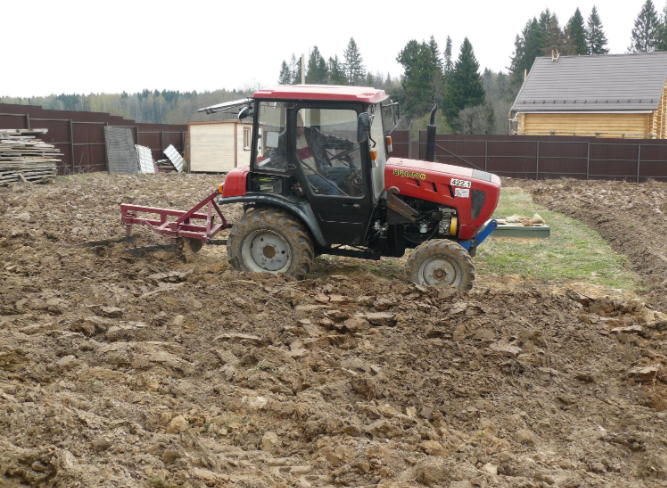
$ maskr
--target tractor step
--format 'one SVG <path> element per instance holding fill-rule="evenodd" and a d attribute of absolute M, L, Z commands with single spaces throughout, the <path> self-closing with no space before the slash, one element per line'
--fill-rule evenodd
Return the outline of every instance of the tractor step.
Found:
<path fill-rule="evenodd" d="M 374 252 L 369 250 L 359 250 L 339 248 L 325 248 L 321 254 L 335 255 L 339 256 L 356 258 L 374 260 L 380 260 L 382 255 L 378 252 Z"/>

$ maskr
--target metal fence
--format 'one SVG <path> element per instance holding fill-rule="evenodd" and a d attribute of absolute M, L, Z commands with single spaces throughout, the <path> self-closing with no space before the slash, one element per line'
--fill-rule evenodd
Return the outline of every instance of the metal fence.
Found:
<path fill-rule="evenodd" d="M 58 164 L 58 175 L 104 171 L 107 170 L 104 126 L 130 127 L 132 131 L 134 142 L 150 148 L 154 159 L 164 159 L 163 150 L 172 144 L 181 154 L 184 152 L 187 129 L 187 125 L 144 124 L 105 113 L 44 110 L 42 107 L 10 104 L 0 104 L 0 129 L 32 129 L 43 128 L 48 129 L 48 133 L 42 136 L 43 140 L 59 149 L 63 155 L 62 160 Z"/>
<path fill-rule="evenodd" d="M 553 179 L 564 178 L 642 181 L 649 179 L 667 181 L 667 140 L 612 139 L 588 137 L 536 136 L 496 136 L 438 135 L 436 139 L 436 161 L 488 171 L 499 175 L 525 179 Z M 417 155 L 413 145 L 394 145 L 393 157 L 425 159 L 427 131 L 419 131 Z M 412 139 L 408 131 L 397 131 L 392 134 L 394 141 Z"/>
<path fill-rule="evenodd" d="M 499 175 L 527 179 L 545 179 L 564 178 L 644 181 L 648 179 L 667 181 L 667 141 L 661 140 L 614 139 L 587 137 L 539 136 L 442 135 L 436 137 L 436 161 L 488 171 Z M 134 142 L 149 147 L 155 160 L 164 158 L 162 151 L 172 144 L 183 155 L 186 146 L 187 125 L 145 124 L 104 113 L 43 110 L 40 106 L 0 104 L 0 129 L 26 129 L 45 128 L 49 131 L 42 138 L 45 142 L 55 145 L 64 155 L 57 168 L 60 175 L 107 170 L 104 126 L 131 127 Z M 393 148 L 392 157 L 424 159 L 426 151 L 426 131 L 420 131 L 415 139 L 410 131 L 396 131 L 392 134 Z"/>

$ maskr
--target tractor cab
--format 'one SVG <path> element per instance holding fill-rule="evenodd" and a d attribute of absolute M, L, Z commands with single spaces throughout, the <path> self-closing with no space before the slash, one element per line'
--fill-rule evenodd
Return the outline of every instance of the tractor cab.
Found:
<path fill-rule="evenodd" d="M 308 99 L 303 94 L 304 87 L 282 87 L 255 93 L 254 118 L 254 134 L 262 134 L 253 140 L 247 192 L 268 195 L 278 195 L 289 200 L 308 202 L 327 245 L 342 244 L 359 245 L 363 243 L 374 210 L 384 193 L 384 173 L 387 156 L 387 150 L 382 122 L 382 102 L 387 98 L 384 92 L 353 87 L 340 87 L 340 94 Z"/>

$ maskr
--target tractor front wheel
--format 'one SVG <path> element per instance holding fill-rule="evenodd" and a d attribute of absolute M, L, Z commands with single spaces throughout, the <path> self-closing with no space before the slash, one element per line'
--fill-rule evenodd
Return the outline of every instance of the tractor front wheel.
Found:
<path fill-rule="evenodd" d="M 308 231 L 298 219 L 289 213 L 273 208 L 258 208 L 245 213 L 239 222 L 235 224 L 229 236 L 227 248 L 229 262 L 233 270 L 251 272 L 285 273 L 304 280 L 312 268 L 314 257 L 314 250 L 312 240 Z"/>
<path fill-rule="evenodd" d="M 422 244 L 413 251 L 408 259 L 405 270 L 406 277 L 409 281 L 419 284 L 441 287 L 450 286 L 456 287 L 460 291 L 468 291 L 472 288 L 475 275 L 472 260 L 468 252 L 459 243 L 449 240 L 431 240 Z"/>

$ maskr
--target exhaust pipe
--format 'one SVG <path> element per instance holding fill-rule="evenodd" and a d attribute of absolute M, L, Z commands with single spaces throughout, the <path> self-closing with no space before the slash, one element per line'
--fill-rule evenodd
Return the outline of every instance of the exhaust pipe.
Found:
<path fill-rule="evenodd" d="M 435 162 L 435 147 L 436 135 L 435 116 L 437 108 L 437 104 L 435 104 L 432 109 L 431 112 L 430 122 L 427 128 L 426 160 L 427 161 Z"/>

